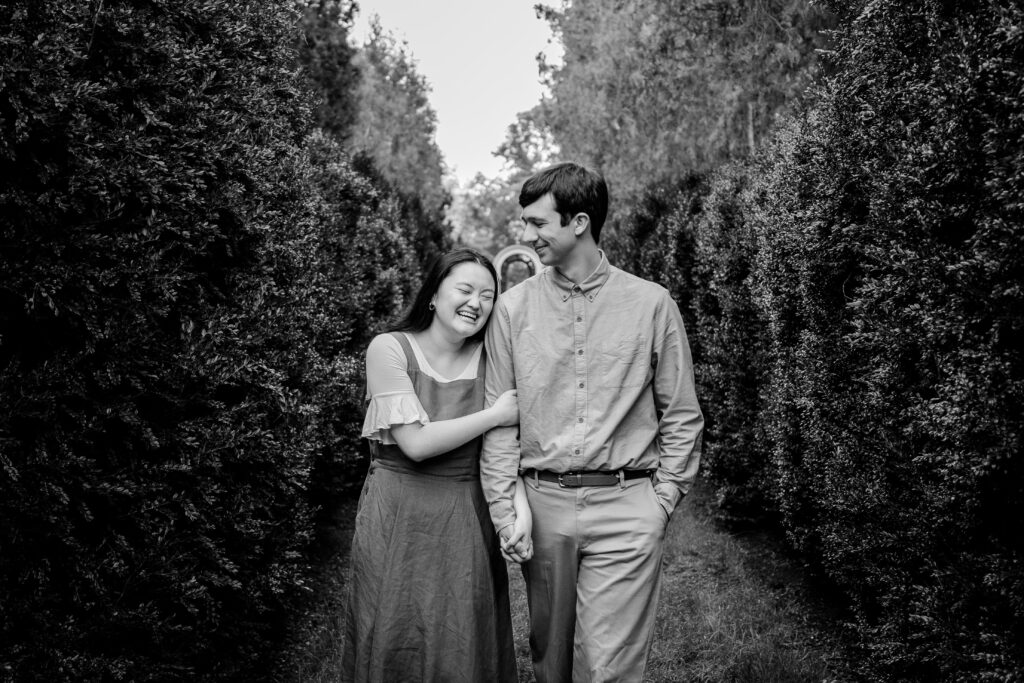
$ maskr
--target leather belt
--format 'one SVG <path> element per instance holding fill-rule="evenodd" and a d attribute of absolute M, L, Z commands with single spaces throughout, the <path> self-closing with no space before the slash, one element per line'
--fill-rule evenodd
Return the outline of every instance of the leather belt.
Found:
<path fill-rule="evenodd" d="M 528 469 L 523 472 L 524 478 L 534 478 L 545 481 L 556 483 L 563 488 L 576 488 L 588 486 L 609 486 L 620 484 L 624 481 L 653 476 L 654 469 L 643 470 L 591 471 L 572 471 L 563 473 L 541 470 Z"/>

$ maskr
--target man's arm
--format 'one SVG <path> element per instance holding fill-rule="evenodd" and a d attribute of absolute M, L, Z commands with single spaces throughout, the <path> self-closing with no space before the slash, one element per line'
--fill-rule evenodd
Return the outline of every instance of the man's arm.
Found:
<path fill-rule="evenodd" d="M 480 461 L 480 476 L 484 495 L 488 502 L 491 518 L 498 533 L 508 535 L 515 520 L 513 501 L 520 457 L 518 426 L 495 428 L 484 434 L 483 448 Z M 512 353 L 510 318 L 500 298 L 494 309 L 485 339 L 486 361 L 486 405 L 490 406 L 506 390 L 516 388 Z"/>
<path fill-rule="evenodd" d="M 689 489 L 695 479 L 700 460 L 703 419 L 696 396 L 692 360 L 682 318 L 676 304 L 666 292 L 656 316 L 655 349 L 657 360 L 653 384 L 655 405 L 659 415 L 658 439 L 660 456 L 655 488 L 661 504 L 669 515 Z"/>

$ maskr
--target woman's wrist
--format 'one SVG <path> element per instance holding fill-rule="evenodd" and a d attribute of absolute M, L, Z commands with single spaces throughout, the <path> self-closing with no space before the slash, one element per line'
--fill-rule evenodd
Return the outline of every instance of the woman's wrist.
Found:
<path fill-rule="evenodd" d="M 500 416 L 496 405 L 493 405 L 486 409 L 488 430 L 496 428 L 500 426 Z"/>

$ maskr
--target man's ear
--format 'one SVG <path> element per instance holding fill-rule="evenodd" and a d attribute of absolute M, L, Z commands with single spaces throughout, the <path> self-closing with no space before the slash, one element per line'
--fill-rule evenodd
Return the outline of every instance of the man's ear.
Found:
<path fill-rule="evenodd" d="M 584 213 L 579 213 L 572 219 L 574 235 L 577 237 L 581 236 L 590 224 L 589 214 Z"/>

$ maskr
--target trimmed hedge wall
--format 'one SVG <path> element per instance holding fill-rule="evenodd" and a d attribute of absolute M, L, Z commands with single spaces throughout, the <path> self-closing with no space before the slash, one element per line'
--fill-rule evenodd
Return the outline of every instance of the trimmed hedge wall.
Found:
<path fill-rule="evenodd" d="M 353 444 L 362 412 L 361 351 L 376 325 L 402 303 L 418 267 L 397 202 L 352 166 L 335 143 L 311 134 L 310 99 L 296 73 L 297 11 L 290 3 L 205 1 L 68 3 L 20 1 L 3 4 L 0 21 L 0 247 L 0 679 L 62 681 L 259 680 L 266 675 L 309 584 L 315 507 L 362 457 Z"/>
<path fill-rule="evenodd" d="M 1024 516 L 1024 359 L 1020 342 L 1024 315 L 1024 7 L 1011 2 L 952 3 L 887 1 L 840 8 L 846 23 L 836 37 L 832 74 L 751 164 L 725 167 L 710 178 L 697 215 L 678 236 L 668 227 L 633 229 L 660 237 L 642 243 L 651 259 L 632 257 L 643 275 L 670 273 L 654 263 L 679 244 L 695 245 L 691 266 L 676 258 L 680 281 L 694 282 L 691 302 L 702 400 L 709 417 L 706 470 L 727 512 L 737 517 L 767 512 L 781 523 L 794 546 L 841 591 L 852 614 L 850 636 L 869 681 L 1016 681 L 1024 677 L 1024 538 L 1017 527 Z M 691 197 L 664 213 L 663 226 L 678 224 L 693 213 Z"/>

